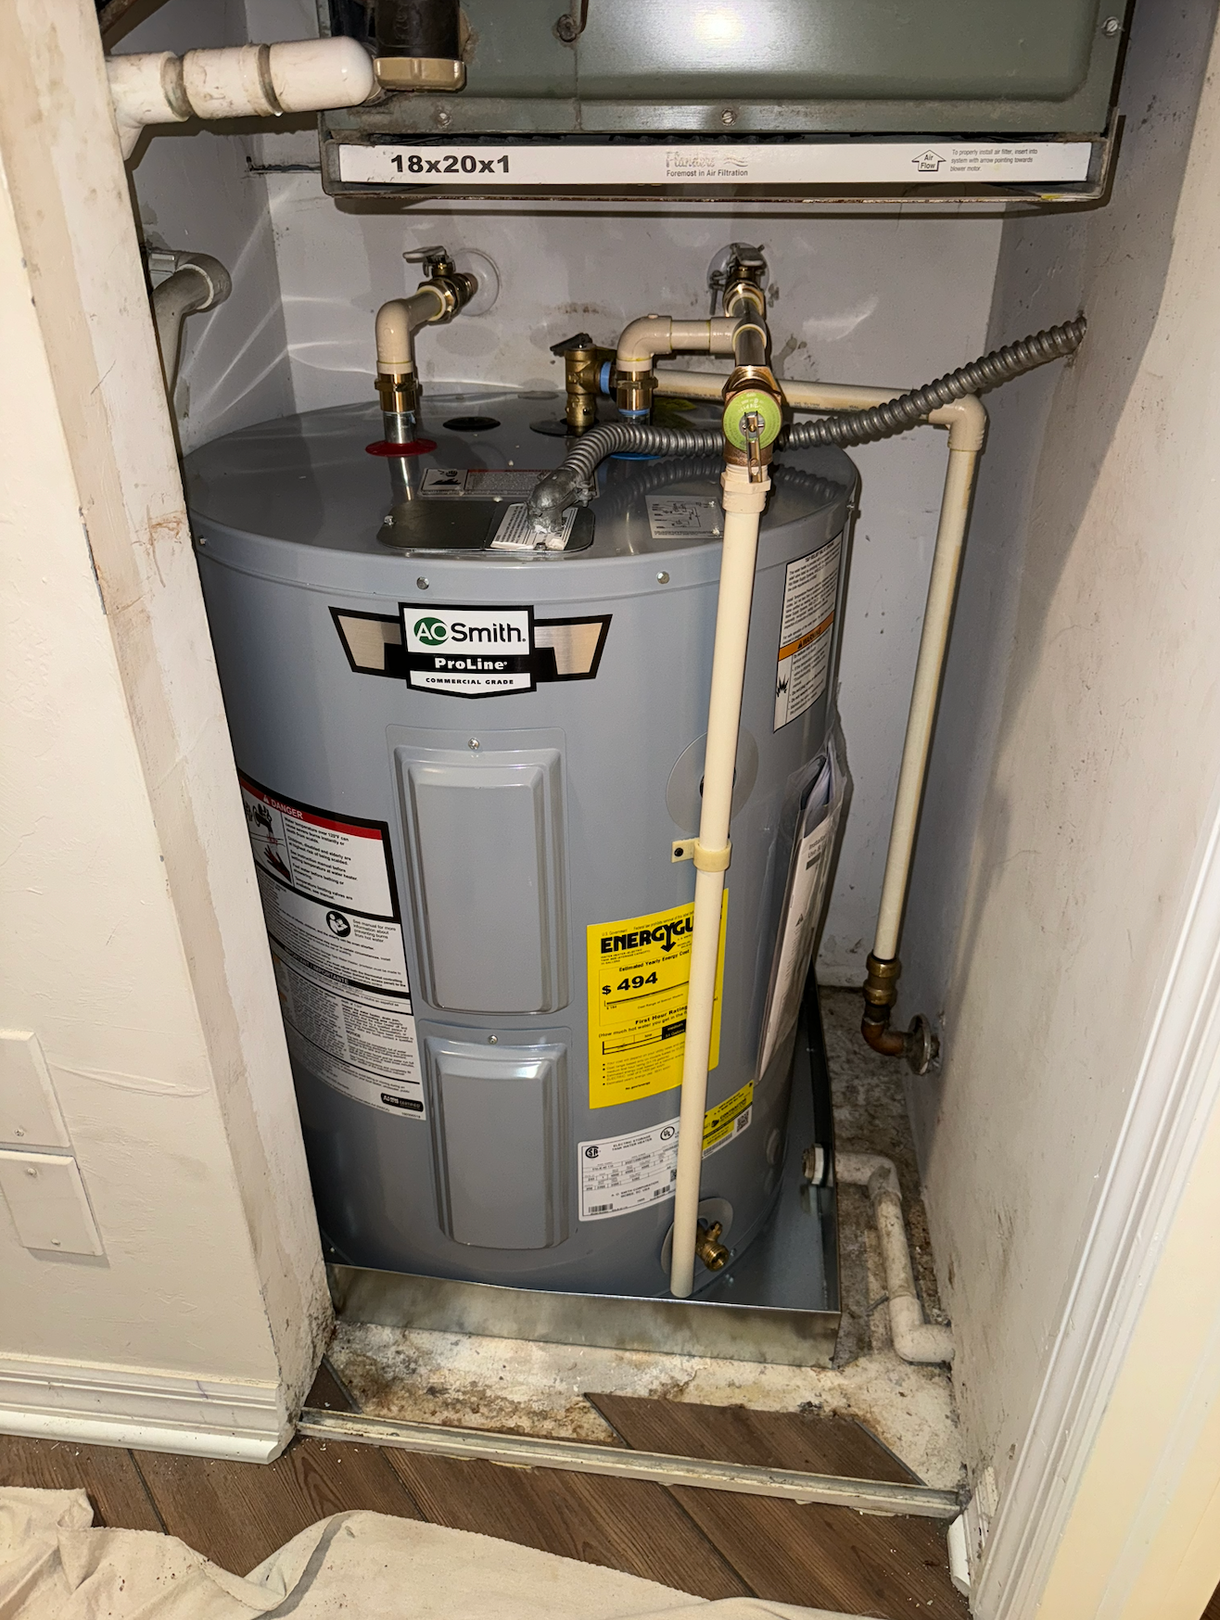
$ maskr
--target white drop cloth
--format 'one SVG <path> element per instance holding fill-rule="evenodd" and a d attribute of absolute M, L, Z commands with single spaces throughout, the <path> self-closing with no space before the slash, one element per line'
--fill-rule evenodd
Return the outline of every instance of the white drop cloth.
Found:
<path fill-rule="evenodd" d="M 370 1512 L 344 1512 L 310 1526 L 243 1579 L 218 1568 L 175 1538 L 152 1532 L 92 1527 L 92 1511 L 85 1491 L 0 1488 L 0 1620 L 250 1620 L 257 1616 L 306 1620 L 697 1620 L 846 1620 L 829 1612 L 747 1598 L 709 1602 L 642 1579 L 479 1535 Z"/>

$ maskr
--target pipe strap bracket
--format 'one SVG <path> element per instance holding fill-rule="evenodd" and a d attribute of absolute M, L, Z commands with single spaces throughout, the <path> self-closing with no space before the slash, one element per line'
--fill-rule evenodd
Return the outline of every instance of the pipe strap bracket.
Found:
<path fill-rule="evenodd" d="M 731 843 L 718 850 L 708 850 L 696 840 L 693 846 L 692 860 L 697 870 L 709 872 L 723 872 L 729 868 L 731 857 Z"/>

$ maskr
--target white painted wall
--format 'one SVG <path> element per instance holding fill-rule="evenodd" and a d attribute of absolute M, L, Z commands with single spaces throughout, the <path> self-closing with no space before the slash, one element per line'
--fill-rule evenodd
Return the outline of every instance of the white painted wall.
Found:
<path fill-rule="evenodd" d="M 282 1444 L 315 1365 L 329 1314 L 284 1041 L 161 389 L 159 369 L 91 5 L 16 0 L 0 9 L 0 306 L 5 309 L 5 387 L 0 392 L 3 669 L 0 694 L 5 909 L 0 1024 L 40 1037 L 106 1253 L 99 1257 L 27 1250 L 0 1202 L 0 1429 L 262 1457 Z"/>
<path fill-rule="evenodd" d="M 1213 611 L 1220 585 L 1215 512 L 1220 303 L 1214 271 L 1219 110 L 1212 90 L 1191 148 L 1192 124 L 1211 37 L 1215 8 L 1151 0 L 1137 10 L 1124 97 L 1127 125 L 1112 202 L 1105 209 L 1005 224 L 992 334 L 1045 324 L 1080 302 L 1090 314 L 1090 337 L 1075 366 L 1029 379 L 993 398 L 993 424 L 959 607 L 903 950 L 909 968 L 903 1009 L 943 1010 L 947 1059 L 938 1081 L 912 1085 L 936 1251 L 960 1349 L 955 1379 L 972 1457 L 994 1464 L 1003 1494 L 1043 1459 L 1022 1449 L 1063 1345 L 1095 1326 L 1094 1307 L 1076 1295 L 1083 1261 L 1105 1270 L 1104 1245 L 1119 1243 L 1132 1206 L 1107 1194 L 1138 1117 L 1154 1140 L 1158 1105 L 1147 1091 L 1154 1018 L 1183 921 L 1220 771 L 1220 648 Z M 1006 1613 L 994 1589 L 981 1613 Z M 1193 175 L 1178 205 L 1189 150 Z"/>

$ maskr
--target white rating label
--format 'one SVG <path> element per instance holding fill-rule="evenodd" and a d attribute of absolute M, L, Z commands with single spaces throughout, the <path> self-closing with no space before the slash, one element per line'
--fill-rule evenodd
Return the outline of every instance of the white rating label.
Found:
<path fill-rule="evenodd" d="M 581 1221 L 593 1221 L 618 1216 L 673 1197 L 676 1178 L 678 1121 L 677 1117 L 651 1128 L 621 1136 L 579 1143 Z"/>

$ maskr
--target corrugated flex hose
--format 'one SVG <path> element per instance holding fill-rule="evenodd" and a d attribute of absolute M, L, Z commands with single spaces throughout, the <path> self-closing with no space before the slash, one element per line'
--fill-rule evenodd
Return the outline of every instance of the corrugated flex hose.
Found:
<path fill-rule="evenodd" d="M 932 382 L 878 406 L 842 413 L 812 422 L 791 425 L 778 441 L 780 447 L 807 448 L 824 445 L 848 446 L 871 442 L 909 430 L 937 409 L 969 394 L 985 392 L 1051 361 L 1072 354 L 1083 340 L 1088 324 L 1082 314 L 1074 320 L 1011 343 Z"/>
<path fill-rule="evenodd" d="M 777 448 L 804 449 L 825 445 L 854 446 L 902 433 L 922 422 L 932 411 L 967 395 L 987 391 L 1053 360 L 1072 354 L 1083 340 L 1088 325 L 1084 315 L 1002 347 L 927 384 L 877 406 L 844 412 L 788 426 L 777 439 Z M 529 497 L 528 508 L 536 529 L 556 529 L 563 509 L 588 495 L 601 460 L 622 450 L 656 456 L 721 456 L 725 439 L 719 429 L 698 430 L 663 428 L 625 421 L 605 424 L 586 433 L 568 451 L 561 466 L 541 480 Z"/>

